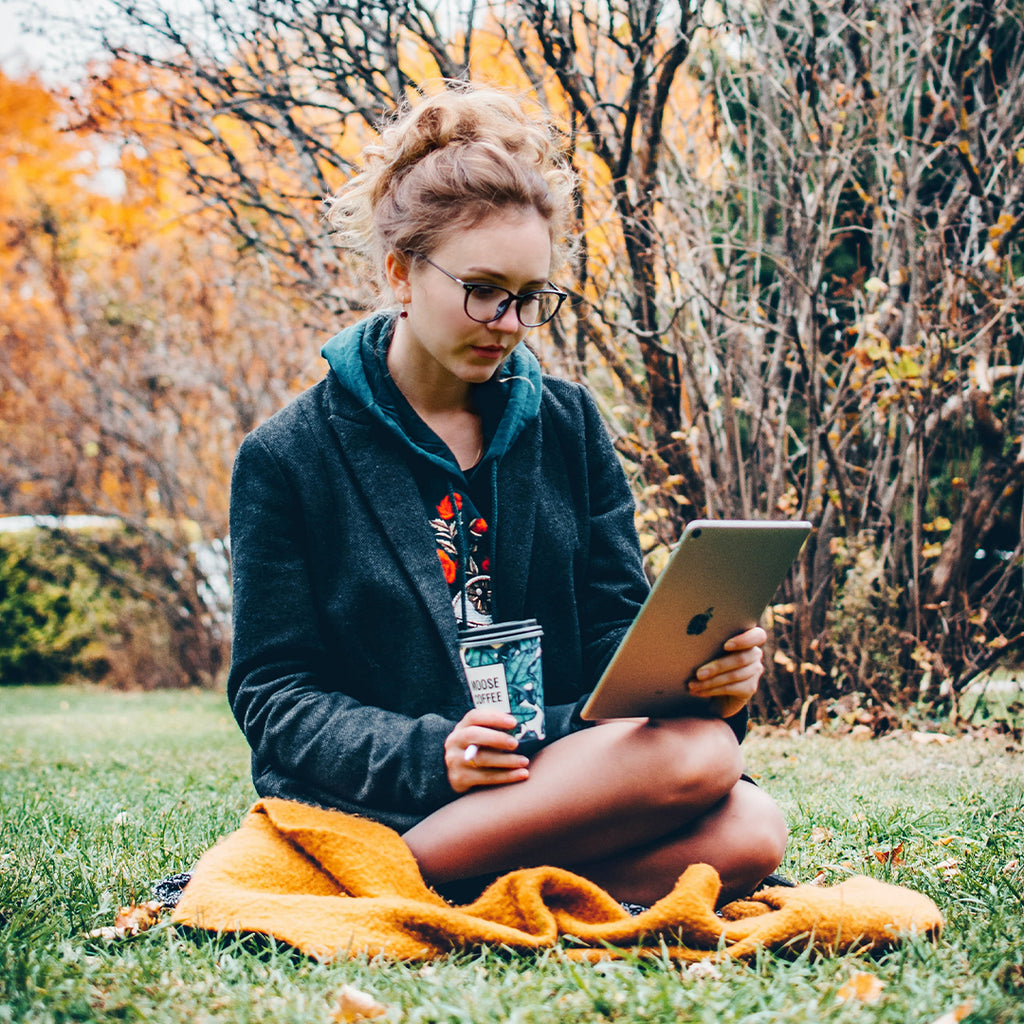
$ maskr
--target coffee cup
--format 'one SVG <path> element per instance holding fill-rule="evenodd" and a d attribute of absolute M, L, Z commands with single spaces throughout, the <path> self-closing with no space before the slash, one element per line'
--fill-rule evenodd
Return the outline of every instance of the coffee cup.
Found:
<path fill-rule="evenodd" d="M 541 651 L 542 630 L 535 619 L 501 623 L 462 630 L 459 637 L 460 656 L 475 708 L 496 708 L 508 712 L 516 719 L 517 724 L 511 734 L 520 740 L 541 740 L 545 737 Z"/>

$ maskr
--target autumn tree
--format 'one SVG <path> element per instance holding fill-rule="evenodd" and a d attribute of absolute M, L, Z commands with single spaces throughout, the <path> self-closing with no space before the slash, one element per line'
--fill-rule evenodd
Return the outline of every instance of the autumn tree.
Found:
<path fill-rule="evenodd" d="M 0 80 L 4 250 L 0 416 L 0 507 L 4 514 L 92 513 L 119 518 L 142 543 L 133 545 L 137 574 L 106 567 L 113 585 L 132 588 L 169 624 L 172 647 L 164 664 L 147 666 L 164 683 L 205 683 L 214 679 L 227 651 L 224 624 L 208 598 L 225 567 L 209 556 L 226 536 L 229 475 L 234 451 L 243 432 L 270 413 L 309 375 L 317 351 L 291 298 L 274 293 L 262 259 L 238 260 L 234 237 L 221 228 L 222 217 L 203 213 L 185 191 L 180 147 L 166 126 L 157 93 L 140 90 L 125 67 L 93 82 L 86 121 L 66 100 L 35 81 Z M 119 110 L 116 135 L 104 117 L 114 105 Z"/>
<path fill-rule="evenodd" d="M 1024 195 L 1024 27 L 1015 5 L 964 0 L 939 6 L 845 1 L 834 3 L 725 4 L 694 65 L 714 106 L 714 127 L 730 171 L 713 191 L 681 161 L 673 169 L 672 201 L 680 212 L 680 254 L 689 258 L 690 330 L 679 342 L 689 353 L 691 406 L 701 410 L 702 463 L 722 513 L 766 514 L 775 509 L 812 518 L 819 528 L 792 589 L 794 605 L 770 691 L 778 704 L 857 687 L 883 705 L 959 687 L 1021 640 L 1021 491 L 1024 445 L 1021 218 Z"/>
<path fill-rule="evenodd" d="M 370 127 L 408 96 L 458 78 L 526 87 L 560 122 L 581 178 L 578 214 L 581 251 L 569 314 L 534 341 L 547 367 L 591 381 L 642 505 L 638 520 L 653 571 L 684 521 L 695 516 L 808 516 L 817 528 L 772 622 L 774 656 L 763 708 L 794 715 L 845 691 L 864 691 L 879 705 L 909 701 L 930 684 L 955 689 L 1020 637 L 1021 439 L 1020 220 L 1024 117 L 1021 24 L 1013 4 L 988 0 L 909 6 L 894 0 L 725 0 L 701 6 L 664 2 L 450 4 L 297 0 L 204 0 L 194 21 L 134 0 L 112 0 L 106 42 L 112 54 L 153 70 L 145 89 L 161 97 L 195 196 L 221 210 L 242 260 L 260 252 L 276 281 L 302 291 L 325 330 L 362 311 L 366 286 L 334 251 L 319 219 L 319 203 L 349 172 Z"/>

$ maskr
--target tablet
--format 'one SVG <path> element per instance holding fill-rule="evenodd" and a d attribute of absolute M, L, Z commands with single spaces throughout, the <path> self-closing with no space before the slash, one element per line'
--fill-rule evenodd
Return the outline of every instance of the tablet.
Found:
<path fill-rule="evenodd" d="M 689 524 L 583 710 L 582 717 L 589 720 L 639 716 L 667 717 L 708 711 L 708 699 L 689 696 L 687 683 L 698 667 L 721 653 L 725 640 L 757 624 L 807 538 L 812 524 L 800 521 L 695 520 Z"/>

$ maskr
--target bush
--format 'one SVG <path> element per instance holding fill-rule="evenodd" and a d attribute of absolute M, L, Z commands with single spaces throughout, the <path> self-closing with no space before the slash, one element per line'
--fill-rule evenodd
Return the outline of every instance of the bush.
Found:
<path fill-rule="evenodd" d="M 0 684 L 56 682 L 77 670 L 84 674 L 88 660 L 85 651 L 96 632 L 95 614 L 86 594 L 90 588 L 90 583 L 71 557 L 57 549 L 51 539 L 33 532 L 0 535 Z"/>
<path fill-rule="evenodd" d="M 119 525 L 74 531 L 42 528 L 0 534 L 0 685 L 51 683 L 77 679 L 99 681 L 119 689 L 177 687 L 213 683 L 225 658 L 225 638 L 195 592 L 199 582 L 189 552 L 176 549 L 158 535 L 133 532 Z"/>

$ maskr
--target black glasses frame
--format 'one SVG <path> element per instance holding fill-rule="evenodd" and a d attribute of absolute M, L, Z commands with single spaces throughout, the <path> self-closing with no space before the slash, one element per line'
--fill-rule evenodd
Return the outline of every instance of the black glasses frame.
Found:
<path fill-rule="evenodd" d="M 516 294 L 503 287 L 483 282 L 467 282 L 441 267 L 420 252 L 411 254 L 422 260 L 461 286 L 465 290 L 464 311 L 471 320 L 478 323 L 494 323 L 503 317 L 511 305 L 515 303 L 516 316 L 522 326 L 529 328 L 538 327 L 551 321 L 559 311 L 568 293 L 554 286 Z M 482 288 L 504 293 L 508 297 L 499 301 L 495 315 L 483 321 L 469 312 L 469 301 L 474 291 Z M 526 323 L 522 317 L 522 305 L 537 295 L 554 295 L 558 300 L 552 312 L 542 320 L 536 323 Z"/>

